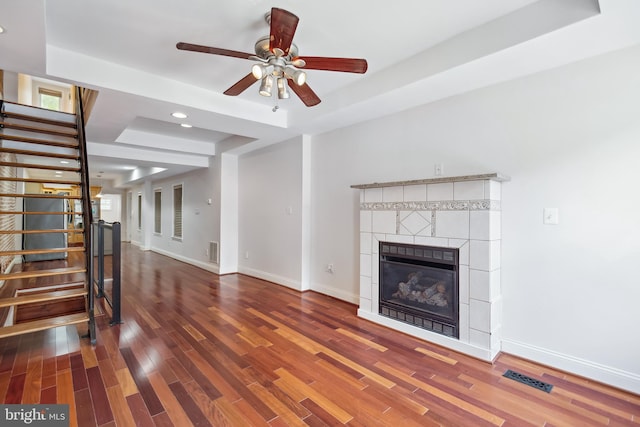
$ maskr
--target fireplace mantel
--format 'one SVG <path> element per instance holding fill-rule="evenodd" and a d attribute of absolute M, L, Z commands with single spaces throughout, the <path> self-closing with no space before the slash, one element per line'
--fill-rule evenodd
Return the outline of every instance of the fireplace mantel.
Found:
<path fill-rule="evenodd" d="M 432 184 L 454 182 L 489 180 L 500 182 L 505 182 L 510 180 L 510 178 L 504 175 L 497 173 L 492 173 L 488 174 L 483 174 L 460 176 L 431 178 L 418 180 L 401 181 L 380 183 L 376 183 L 353 185 L 350 188 L 359 189 L 378 188 L 400 186 L 404 186 L 426 184 Z"/>
<path fill-rule="evenodd" d="M 500 351 L 502 323 L 502 295 L 500 283 L 501 213 L 501 185 L 510 178 L 497 173 L 354 185 L 350 187 L 360 190 L 360 295 L 359 316 L 397 330 L 491 362 Z M 379 311 L 379 254 L 378 245 L 382 241 L 455 248 L 460 252 L 459 292 L 460 312 L 460 333 L 457 339 L 425 330 L 381 315 Z"/>

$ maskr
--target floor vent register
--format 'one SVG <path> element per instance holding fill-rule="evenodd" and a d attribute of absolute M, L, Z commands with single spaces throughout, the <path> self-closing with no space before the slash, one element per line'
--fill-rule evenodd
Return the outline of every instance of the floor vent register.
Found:
<path fill-rule="evenodd" d="M 543 391 L 550 393 L 553 387 L 553 385 L 541 381 L 523 374 L 511 370 L 507 370 L 503 375 L 504 377 L 512 379 L 519 382 L 530 386 Z"/>

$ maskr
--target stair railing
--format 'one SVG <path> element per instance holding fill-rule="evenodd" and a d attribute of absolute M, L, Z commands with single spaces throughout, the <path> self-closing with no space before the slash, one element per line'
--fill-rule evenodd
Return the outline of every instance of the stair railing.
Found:
<path fill-rule="evenodd" d="M 92 224 L 92 231 L 94 244 L 92 244 L 90 251 L 91 260 L 97 260 L 97 275 L 95 275 L 96 269 L 91 270 L 90 282 L 92 288 L 97 287 L 97 291 L 96 298 L 104 298 L 111 308 L 111 326 L 121 323 L 121 224 L 118 222 L 108 223 L 103 220 L 101 220 Z M 105 291 L 105 230 L 112 233 L 111 246 L 111 284 L 111 293 L 110 297 Z"/>
<path fill-rule="evenodd" d="M 84 127 L 85 121 L 81 88 L 75 87 L 76 109 L 76 125 L 78 137 L 78 143 L 80 159 L 80 167 L 82 203 L 82 212 L 84 228 L 83 232 L 83 236 L 85 248 L 85 259 L 87 275 L 88 279 L 87 282 L 89 321 L 89 336 L 92 343 L 96 342 L 95 317 L 95 302 L 93 284 L 91 279 L 93 276 L 93 260 L 90 254 L 92 246 L 91 231 L 85 224 L 93 224 L 93 218 L 91 206 L 91 198 L 88 168 L 88 161 L 86 145 L 86 137 Z"/>

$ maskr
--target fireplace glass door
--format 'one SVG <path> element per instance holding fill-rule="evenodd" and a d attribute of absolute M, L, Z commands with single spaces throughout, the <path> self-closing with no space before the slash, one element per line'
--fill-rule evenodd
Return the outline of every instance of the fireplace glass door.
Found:
<path fill-rule="evenodd" d="M 458 249 L 448 248 L 380 242 L 380 314 L 435 332 L 458 338 L 459 303 L 458 298 Z"/>

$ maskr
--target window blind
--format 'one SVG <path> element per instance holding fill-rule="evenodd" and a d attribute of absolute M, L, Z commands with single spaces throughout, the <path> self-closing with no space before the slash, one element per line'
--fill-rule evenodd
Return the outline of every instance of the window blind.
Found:
<path fill-rule="evenodd" d="M 138 228 L 139 230 L 142 229 L 142 195 L 140 194 L 139 193 L 137 198 L 138 210 Z"/>
<path fill-rule="evenodd" d="M 154 192 L 154 232 L 160 234 L 161 232 L 161 206 L 162 192 L 159 190 Z"/>
<path fill-rule="evenodd" d="M 173 187 L 173 194 L 174 216 L 173 220 L 174 224 L 174 231 L 173 236 L 175 237 L 182 238 L 182 204 L 183 202 L 182 185 L 178 185 Z"/>

